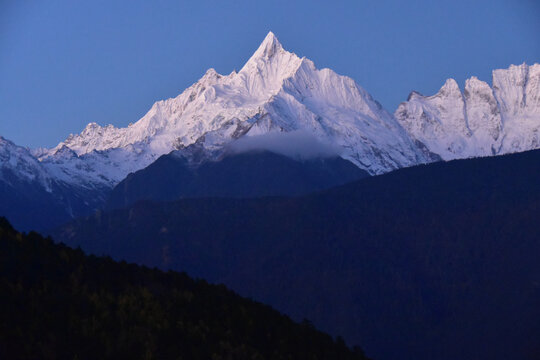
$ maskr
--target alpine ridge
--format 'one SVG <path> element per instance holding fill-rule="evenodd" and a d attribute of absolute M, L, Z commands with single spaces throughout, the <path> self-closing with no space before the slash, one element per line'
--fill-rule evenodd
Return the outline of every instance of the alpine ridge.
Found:
<path fill-rule="evenodd" d="M 507 69 L 494 70 L 492 77 L 493 87 L 475 77 L 466 80 L 464 91 L 460 90 L 456 80 L 448 79 L 438 93 L 432 96 L 423 96 L 415 92 L 411 93 L 407 102 L 401 103 L 395 113 L 395 117 L 415 142 L 424 144 L 428 150 L 440 156 L 443 160 L 494 155 L 518 152 L 540 148 L 539 132 L 540 128 L 540 64 L 529 65 L 523 64 L 519 66 L 512 65 Z"/>

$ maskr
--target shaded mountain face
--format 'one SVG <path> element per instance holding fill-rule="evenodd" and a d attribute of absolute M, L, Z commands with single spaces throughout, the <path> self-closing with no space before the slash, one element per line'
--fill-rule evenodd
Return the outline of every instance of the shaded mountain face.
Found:
<path fill-rule="evenodd" d="M 7 182 L 0 179 L 0 212 L 24 231 L 34 230 L 39 231 L 46 231 L 65 223 L 79 216 L 85 216 L 100 208 L 105 203 L 105 195 L 109 192 L 105 189 L 101 190 L 82 190 L 53 182 L 49 192 L 37 183 L 33 182 Z M 9 173 L 5 172 L 4 175 L 11 177 Z"/>
<path fill-rule="evenodd" d="M 113 262 L 110 258 L 86 257 L 82 251 L 55 244 L 35 233 L 23 234 L 16 232 L 4 218 L 0 218 L 0 347 L 0 357 L 4 359 L 122 359 L 135 358 L 164 359 L 180 358 L 193 359 L 365 359 L 359 347 L 352 351 L 343 343 L 315 329 L 308 321 L 299 324 L 269 307 L 243 298 L 221 286 L 210 285 L 203 280 L 193 280 L 185 274 L 153 270 L 130 264 Z"/>
<path fill-rule="evenodd" d="M 361 343 L 369 356 L 379 359 L 533 359 L 539 357 L 540 319 L 540 276 L 538 222 L 540 214 L 540 151 L 519 154 L 439 163 L 404 169 L 312 195 L 295 198 L 230 199 L 187 199 L 173 203 L 141 202 L 127 209 L 101 213 L 74 222 L 55 232 L 56 239 L 95 253 L 103 253 L 149 265 L 186 271 L 214 282 L 223 283 L 242 294 L 267 303 L 297 318 L 309 317 L 319 327 L 334 334 L 343 334 L 352 343 Z"/>
<path fill-rule="evenodd" d="M 109 189 L 100 187 L 95 188 L 78 187 L 62 181 L 51 175 L 43 165 L 32 155 L 28 149 L 18 146 L 0 136 L 0 214 L 7 217 L 16 226 L 22 230 L 49 230 L 70 220 L 74 217 L 87 215 L 104 204 Z"/>
<path fill-rule="evenodd" d="M 218 161 L 210 161 L 196 167 L 191 166 L 188 160 L 174 153 L 162 156 L 148 167 L 128 176 L 113 189 L 107 202 L 108 209 L 124 207 L 141 200 L 171 201 L 189 197 L 218 197 L 245 198 L 269 196 L 296 196 L 329 188 L 369 176 L 367 172 L 360 169 L 352 163 L 337 156 L 303 160 L 295 159 L 266 151 L 251 151 L 245 153 L 229 155 Z"/>
<path fill-rule="evenodd" d="M 369 175 L 352 163 L 332 153 L 318 153 L 322 144 L 308 144 L 313 147 L 308 159 L 275 154 L 258 148 L 264 140 L 254 136 L 255 143 L 241 145 L 251 147 L 240 154 L 238 149 L 232 147 L 226 155 L 212 161 L 205 160 L 202 164 L 195 164 L 185 156 L 185 152 L 175 152 L 163 156 L 148 167 L 130 175 L 116 186 L 113 191 L 106 187 L 80 187 L 51 174 L 47 165 L 36 159 L 28 149 L 18 146 L 0 137 L 0 212 L 23 230 L 50 230 L 78 216 L 85 216 L 106 205 L 110 208 L 121 207 L 143 199 L 174 200 L 186 197 L 250 197 L 300 195 L 328 188 L 365 177 Z M 64 157 L 77 158 L 73 151 L 63 147 Z M 283 140 L 288 143 L 303 140 L 294 136 Z M 63 173 L 64 178 L 70 174 Z M 186 150 L 194 151 L 192 147 Z"/>

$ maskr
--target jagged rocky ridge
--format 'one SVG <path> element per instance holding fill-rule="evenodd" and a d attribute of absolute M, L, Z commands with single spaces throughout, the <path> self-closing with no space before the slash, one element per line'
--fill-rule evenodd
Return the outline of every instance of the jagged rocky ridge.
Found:
<path fill-rule="evenodd" d="M 0 358 L 13 360 L 34 359 L 48 360 L 53 359 L 160 359 L 313 359 L 366 360 L 360 347 L 348 348 L 340 337 L 335 339 L 315 329 L 309 321 L 298 324 L 268 306 L 241 297 L 221 285 L 210 285 L 206 281 L 193 279 L 184 273 L 164 272 L 106 258 L 85 255 L 82 251 L 68 248 L 34 232 L 26 234 L 15 231 L 5 218 L 0 217 L 0 333 Z"/>
<path fill-rule="evenodd" d="M 493 70 L 493 87 L 475 77 L 466 80 L 464 91 L 460 90 L 455 79 L 448 79 L 436 95 L 426 97 L 415 92 L 411 93 L 407 102 L 401 103 L 395 113 L 396 118 L 413 140 L 426 146 L 429 151 L 438 155 L 444 160 L 482 156 L 487 156 L 524 151 L 540 148 L 540 140 L 538 132 L 540 128 L 540 64 L 529 65 L 523 64 L 519 66 L 512 65 L 507 69 Z"/>

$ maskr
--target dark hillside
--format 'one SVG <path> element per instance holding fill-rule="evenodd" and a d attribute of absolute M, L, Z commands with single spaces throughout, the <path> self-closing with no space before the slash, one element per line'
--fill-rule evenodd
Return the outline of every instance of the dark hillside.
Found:
<path fill-rule="evenodd" d="M 108 209 L 121 208 L 143 200 L 171 201 L 186 198 L 214 197 L 247 198 L 270 196 L 292 196 L 303 195 L 340 185 L 369 176 L 368 173 L 347 160 L 337 157 L 298 160 L 266 151 L 253 151 L 245 153 L 230 155 L 218 161 L 209 161 L 197 167 L 190 166 L 185 159 L 180 158 L 173 153 L 163 156 L 147 167 L 129 175 L 114 188 L 106 205 Z"/>
<path fill-rule="evenodd" d="M 4 218 L 0 219 L 0 358 L 5 359 L 329 359 L 364 359 L 359 349 L 352 351 L 345 346 L 342 340 L 335 341 L 329 336 L 314 329 L 309 322 L 298 324 L 267 306 L 240 297 L 223 286 L 210 285 L 202 280 L 195 281 L 182 273 L 164 272 L 95 256 L 85 256 L 82 251 L 55 244 L 35 233 L 21 234 L 12 229 Z"/>
<path fill-rule="evenodd" d="M 297 319 L 306 317 L 331 334 L 343 334 L 349 342 L 362 344 L 369 356 L 380 359 L 540 359 L 540 150 L 512 155 L 438 163 L 399 170 L 385 175 L 373 177 L 320 193 L 299 198 L 269 198 L 245 200 L 223 199 L 188 199 L 172 203 L 139 203 L 127 209 L 98 214 L 72 223 L 58 231 L 59 239 L 92 252 L 109 254 L 141 263 L 185 271 L 213 282 L 222 282 L 238 292 L 269 304 Z"/>

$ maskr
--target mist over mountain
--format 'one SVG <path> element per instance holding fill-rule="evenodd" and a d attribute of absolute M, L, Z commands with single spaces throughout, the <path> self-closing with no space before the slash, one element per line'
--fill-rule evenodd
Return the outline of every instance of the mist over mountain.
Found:
<path fill-rule="evenodd" d="M 129 175 L 111 190 L 105 207 L 109 209 L 120 208 L 142 200 L 172 201 L 183 198 L 218 197 L 244 198 L 270 196 L 298 196 L 340 185 L 369 176 L 369 174 L 352 163 L 338 156 L 340 148 L 322 142 L 307 133 L 296 131 L 287 133 L 272 133 L 249 137 L 243 137 L 231 143 L 218 159 L 193 164 L 194 155 L 187 159 L 184 151 L 176 151 L 163 156 L 147 167 Z"/>
<path fill-rule="evenodd" d="M 341 155 L 343 149 L 330 143 L 325 143 L 318 139 L 308 132 L 298 130 L 299 131 L 269 133 L 262 135 L 257 135 L 249 137 L 242 137 L 232 143 L 226 147 L 226 151 L 234 154 L 257 151 L 266 151 L 282 155 L 299 160 L 306 160 L 320 158 L 336 157 Z"/>

